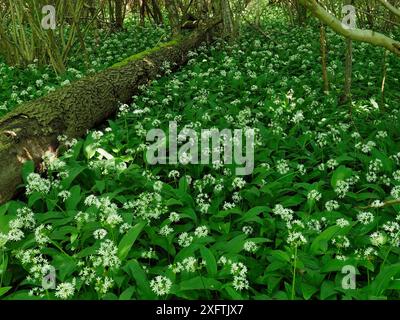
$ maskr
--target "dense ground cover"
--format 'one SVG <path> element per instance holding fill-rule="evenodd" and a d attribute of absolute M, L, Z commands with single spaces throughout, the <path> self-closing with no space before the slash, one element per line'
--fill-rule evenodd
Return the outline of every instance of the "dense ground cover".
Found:
<path fill-rule="evenodd" d="M 114 33 L 104 30 L 98 30 L 87 35 L 85 43 L 86 53 L 76 54 L 72 56 L 69 60 L 68 68 L 66 73 L 60 76 L 55 73 L 51 66 L 39 66 L 34 63 L 24 67 L 13 67 L 9 66 L 0 58 L 0 85 L 2 90 L 0 92 L 0 116 L 9 111 L 17 105 L 24 102 L 43 96 L 61 86 L 67 85 L 76 80 L 104 69 L 129 56 L 153 47 L 159 42 L 165 41 L 167 37 L 165 30 L 153 26 L 139 27 L 136 21 L 128 20 L 125 26 L 125 30 Z"/>
<path fill-rule="evenodd" d="M 400 169 L 398 79 L 394 71 L 400 67 L 397 59 L 390 57 L 386 87 L 386 103 L 381 103 L 380 94 L 382 51 L 362 44 L 355 45 L 354 104 L 351 110 L 337 104 L 343 77 L 343 40 L 329 32 L 330 50 L 329 72 L 333 87 L 328 96 L 321 91 L 318 29 L 314 27 L 287 30 L 284 24 L 270 20 L 264 28 L 274 42 L 251 29 L 245 29 L 236 43 L 217 42 L 192 53 L 188 66 L 145 87 L 130 106 L 122 105 L 117 119 L 110 120 L 106 128 L 91 133 L 84 139 L 78 141 L 60 137 L 65 153 L 58 159 L 50 154 L 44 159 L 47 171 L 41 175 L 34 173 L 32 165 L 26 164 L 24 172 L 26 195 L 17 201 L 10 202 L 0 208 L 1 289 L 6 299 L 28 298 L 91 299 L 213 298 L 222 299 L 336 299 L 399 298 L 399 281 L 400 208 L 396 201 L 400 196 Z M 178 129 L 189 128 L 255 128 L 255 170 L 250 176 L 236 177 L 232 166 L 212 165 L 148 165 L 144 159 L 146 148 L 146 132 L 153 128 L 167 129 L 171 120 L 178 122 Z M 356 290 L 347 290 L 342 284 L 344 265 L 357 268 Z M 57 289 L 43 290 L 42 278 L 52 267 L 56 269 Z"/>

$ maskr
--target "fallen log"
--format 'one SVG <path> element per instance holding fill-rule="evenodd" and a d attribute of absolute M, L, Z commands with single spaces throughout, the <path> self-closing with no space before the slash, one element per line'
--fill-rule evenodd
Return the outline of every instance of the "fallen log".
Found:
<path fill-rule="evenodd" d="M 131 57 L 93 76 L 82 79 L 41 98 L 21 105 L 5 116 L 0 119 L 0 204 L 10 200 L 15 194 L 17 187 L 22 183 L 21 172 L 24 161 L 33 160 L 36 164 L 40 163 L 45 152 L 57 148 L 57 136 L 66 135 L 70 138 L 82 137 L 90 129 L 103 122 L 116 112 L 120 103 L 129 103 L 133 95 L 137 93 L 139 86 L 155 78 L 159 74 L 163 74 L 162 67 L 164 62 L 168 62 L 172 65 L 181 66 L 188 61 L 187 53 L 195 49 L 203 42 L 208 39 L 212 30 L 220 22 L 216 20 L 185 38 L 179 38 L 143 53 Z"/>

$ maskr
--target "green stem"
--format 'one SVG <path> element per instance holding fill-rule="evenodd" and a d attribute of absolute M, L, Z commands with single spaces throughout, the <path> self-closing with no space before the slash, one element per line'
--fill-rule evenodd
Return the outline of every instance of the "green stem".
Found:
<path fill-rule="evenodd" d="M 293 269 L 292 287 L 291 296 L 291 300 L 294 300 L 295 296 L 295 288 L 296 276 L 297 258 L 297 246 L 295 246 L 294 262 Z"/>

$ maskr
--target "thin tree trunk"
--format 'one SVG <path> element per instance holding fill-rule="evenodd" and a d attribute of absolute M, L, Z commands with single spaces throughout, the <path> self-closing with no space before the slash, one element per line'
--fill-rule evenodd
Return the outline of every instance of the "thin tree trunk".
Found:
<path fill-rule="evenodd" d="M 179 12 L 177 4 L 175 0 L 165 0 L 165 4 L 167 12 L 168 12 L 168 16 L 172 30 L 172 34 L 176 35 L 180 34 L 181 30 L 181 26 L 180 21 Z"/>
<path fill-rule="evenodd" d="M 325 26 L 322 22 L 320 25 L 320 37 L 321 57 L 322 75 L 324 86 L 324 92 L 328 92 L 330 88 L 329 85 L 329 80 L 327 70 L 327 43 Z"/>
<path fill-rule="evenodd" d="M 343 94 L 341 98 L 341 104 L 345 104 L 351 101 L 351 96 L 352 74 L 352 69 L 353 57 L 352 59 L 353 51 L 353 41 L 350 39 L 346 39 L 346 46 L 345 67 L 345 78 Z"/>
<path fill-rule="evenodd" d="M 352 77 L 353 55 L 353 42 L 350 38 L 346 38 L 346 45 L 345 66 L 345 78 L 343 94 L 341 98 L 340 104 L 345 104 L 349 102 L 351 102 L 351 95 Z M 352 4 L 352 0 L 346 0 L 345 3 L 350 5 Z"/>
<path fill-rule="evenodd" d="M 115 0 L 115 27 L 118 31 L 119 30 L 123 28 L 124 16 L 124 0 Z"/>
<path fill-rule="evenodd" d="M 387 67 L 386 63 L 388 54 L 388 52 L 386 49 L 384 52 L 383 62 L 382 71 L 382 76 L 381 93 L 383 105 L 385 102 L 385 88 L 387 73 Z"/>

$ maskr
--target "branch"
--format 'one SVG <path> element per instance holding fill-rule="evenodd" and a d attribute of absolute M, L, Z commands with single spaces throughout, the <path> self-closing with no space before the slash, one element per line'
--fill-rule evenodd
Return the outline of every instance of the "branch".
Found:
<path fill-rule="evenodd" d="M 400 10 L 395 7 L 387 1 L 385 0 L 377 0 L 391 12 L 398 17 L 400 17 Z"/>
<path fill-rule="evenodd" d="M 351 29 L 346 29 L 341 22 L 327 11 L 320 5 L 318 4 L 316 0 L 299 0 L 299 2 L 312 12 L 313 15 L 326 24 L 337 33 L 343 36 L 352 40 L 357 41 L 369 43 L 378 46 L 383 47 L 399 56 L 400 56 L 400 42 L 392 39 L 380 33 L 371 30 Z"/>

